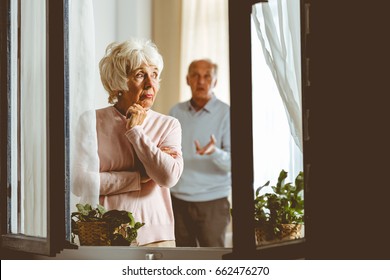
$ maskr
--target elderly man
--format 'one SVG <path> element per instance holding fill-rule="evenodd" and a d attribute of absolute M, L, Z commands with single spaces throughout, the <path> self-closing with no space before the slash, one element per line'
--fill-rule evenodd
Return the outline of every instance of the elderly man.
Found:
<path fill-rule="evenodd" d="M 175 117 L 180 121 L 182 128 L 182 147 L 184 163 L 184 171 L 178 182 L 171 190 L 172 199 L 175 221 L 176 246 L 194 247 L 198 246 L 207 247 L 223 247 L 225 240 L 225 232 L 230 220 L 230 205 L 228 199 L 231 189 L 230 124 L 230 107 L 215 96 L 214 91 L 217 81 L 217 65 L 208 59 L 195 60 L 188 66 L 187 83 L 191 87 L 192 99 L 176 105 L 171 109 L 170 115 Z"/>

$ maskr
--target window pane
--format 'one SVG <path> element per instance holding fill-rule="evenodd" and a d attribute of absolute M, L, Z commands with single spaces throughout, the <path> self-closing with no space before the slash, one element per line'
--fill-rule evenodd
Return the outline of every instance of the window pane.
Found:
<path fill-rule="evenodd" d="M 303 169 L 302 137 L 301 102 L 301 81 L 300 27 L 299 0 L 286 2 L 273 0 L 267 3 L 255 4 L 252 15 L 252 75 L 253 91 L 252 98 L 253 102 L 254 182 L 254 190 L 270 181 L 269 186 L 263 188 L 259 194 L 276 193 L 270 186 L 276 186 L 280 174 L 283 169 L 287 174 L 284 183 L 291 183 L 295 186 L 295 179 Z M 256 214 L 256 218 L 264 214 L 267 220 L 267 224 L 272 222 L 274 216 L 264 207 L 264 203 L 255 204 L 261 208 Z M 302 205 L 301 201 L 303 190 L 299 193 L 298 204 Z M 277 220 L 278 226 L 289 219 Z M 289 198 L 289 204 L 295 205 L 294 198 Z M 288 209 L 282 206 L 281 213 Z M 292 216 L 292 212 L 283 216 Z M 260 224 L 263 228 L 267 226 Z"/>
<path fill-rule="evenodd" d="M 11 141 L 9 141 L 11 156 L 11 165 L 10 169 L 11 175 L 11 224 L 11 233 L 18 233 L 18 162 L 18 127 L 17 123 L 18 119 L 17 117 L 18 87 L 18 16 L 18 10 L 17 1 L 10 1 L 11 7 L 10 22 L 11 22 L 10 26 L 11 46 L 9 55 L 11 56 L 10 63 L 11 74 L 10 77 L 10 86 L 11 90 L 10 99 L 11 104 L 10 117 L 10 135 Z"/>
<path fill-rule="evenodd" d="M 13 194 L 17 193 L 18 203 L 17 210 L 17 219 L 12 218 L 12 231 L 32 236 L 46 237 L 47 228 L 46 224 L 47 216 L 46 205 L 47 178 L 46 130 L 46 43 L 45 37 L 46 31 L 45 0 L 32 1 L 22 0 L 20 8 L 20 37 L 19 46 L 20 50 L 19 73 L 19 87 L 17 91 L 13 90 L 13 95 L 18 97 L 13 99 L 12 134 L 17 140 L 12 149 L 13 175 L 17 174 L 19 184 L 17 186 L 15 178 L 12 179 L 13 185 Z M 15 162 L 19 162 L 16 171 L 15 173 Z M 15 133 L 15 124 L 18 128 Z M 13 212 L 15 216 L 15 206 Z"/>

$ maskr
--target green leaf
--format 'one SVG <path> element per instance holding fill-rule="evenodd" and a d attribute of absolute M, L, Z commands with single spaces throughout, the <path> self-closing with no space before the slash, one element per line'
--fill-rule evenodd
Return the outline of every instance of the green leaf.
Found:
<path fill-rule="evenodd" d="M 92 211 L 92 206 L 89 204 L 85 204 L 84 207 L 84 209 L 88 211 Z"/>
<path fill-rule="evenodd" d="M 129 246 L 130 244 L 131 243 L 120 234 L 114 234 L 111 240 L 111 245 L 114 246 Z"/>
<path fill-rule="evenodd" d="M 144 223 L 136 222 L 134 226 L 134 229 L 138 229 L 137 230 L 146 224 Z"/>
<path fill-rule="evenodd" d="M 287 177 L 288 173 L 286 171 L 282 170 L 279 175 L 276 188 L 278 189 L 277 193 L 279 193 L 281 188 L 283 187 L 284 183 L 284 181 Z"/>
<path fill-rule="evenodd" d="M 98 204 L 97 207 L 98 214 L 99 212 L 101 216 L 102 215 L 107 211 L 102 205 Z"/>
<path fill-rule="evenodd" d="M 304 217 L 304 202 L 302 194 L 304 187 L 303 172 L 299 173 L 295 180 L 295 185 L 292 183 L 285 183 L 288 174 L 286 171 L 282 170 L 279 175 L 276 186 L 270 186 L 275 193 L 266 193 L 260 196 L 260 190 L 265 186 L 259 187 L 256 191 L 256 195 L 254 201 L 254 215 L 255 224 L 263 228 L 269 228 L 276 236 L 281 233 L 281 225 L 285 223 L 303 223 Z M 265 184 L 268 185 L 269 181 Z"/>
<path fill-rule="evenodd" d="M 72 220 L 71 219 L 72 241 L 74 238 L 74 236 L 79 234 L 78 229 L 77 222 L 80 221 L 90 222 L 97 221 L 104 221 L 108 223 L 110 232 L 110 245 L 130 245 L 131 241 L 137 237 L 137 230 L 143 226 L 144 226 L 144 223 L 136 222 L 131 212 L 123 210 L 117 210 L 115 209 L 107 211 L 102 205 L 97 205 L 96 208 L 92 208 L 90 204 L 76 204 L 76 208 L 78 209 L 78 212 L 72 212 L 71 216 Z"/>
<path fill-rule="evenodd" d="M 134 227 L 135 223 L 135 220 L 131 212 L 129 212 L 127 213 L 130 220 L 129 223 L 130 227 Z"/>
<path fill-rule="evenodd" d="M 80 204 L 76 204 L 76 207 L 80 213 L 82 211 L 85 209 L 84 206 L 85 205 Z"/>
<path fill-rule="evenodd" d="M 257 188 L 256 191 L 255 196 L 258 197 L 261 190 L 262 189 L 270 184 L 270 181 L 268 181 L 268 182 L 264 184 L 264 185 Z"/>

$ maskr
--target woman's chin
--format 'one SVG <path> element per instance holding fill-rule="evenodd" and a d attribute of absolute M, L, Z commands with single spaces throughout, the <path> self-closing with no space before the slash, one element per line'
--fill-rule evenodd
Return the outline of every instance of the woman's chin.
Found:
<path fill-rule="evenodd" d="M 141 106 L 146 109 L 150 109 L 152 107 L 153 103 L 154 103 L 152 99 L 145 99 L 141 101 Z"/>

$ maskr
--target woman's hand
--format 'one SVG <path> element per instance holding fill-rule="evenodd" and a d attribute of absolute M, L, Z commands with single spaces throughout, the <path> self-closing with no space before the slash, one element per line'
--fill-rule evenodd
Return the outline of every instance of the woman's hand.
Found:
<path fill-rule="evenodd" d="M 174 158 L 178 158 L 176 157 L 180 154 L 178 152 L 168 147 L 160 147 L 160 150 L 165 153 L 173 157 Z"/>
<path fill-rule="evenodd" d="M 138 125 L 141 125 L 145 119 L 147 115 L 147 110 L 140 105 L 141 104 L 134 103 L 134 104 L 130 106 L 126 112 L 127 123 L 126 126 L 127 130 L 128 130 Z"/>
<path fill-rule="evenodd" d="M 140 183 L 141 182 L 142 183 L 146 183 L 152 179 L 147 175 L 141 175 Z"/>

